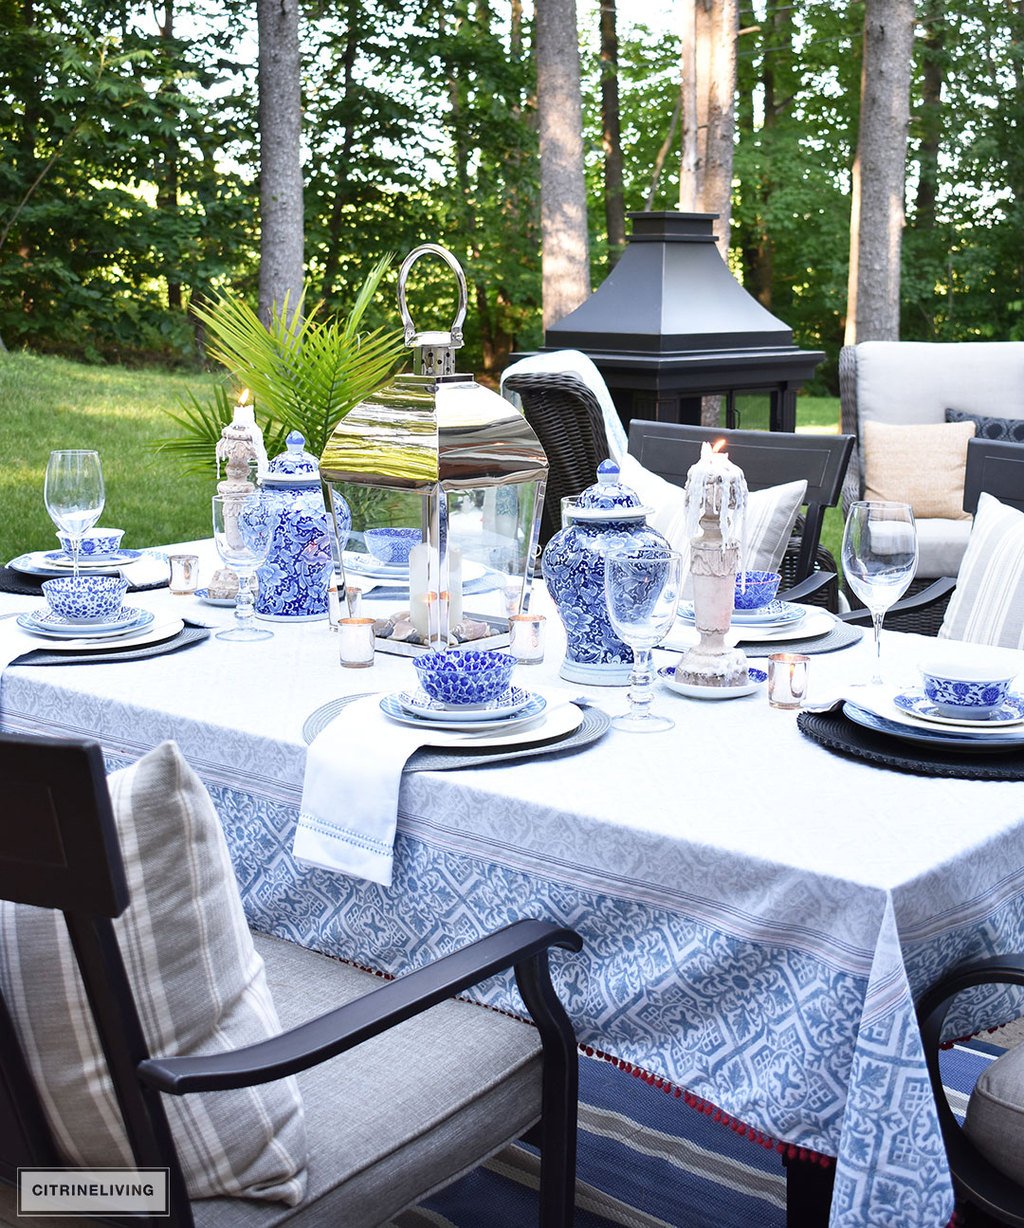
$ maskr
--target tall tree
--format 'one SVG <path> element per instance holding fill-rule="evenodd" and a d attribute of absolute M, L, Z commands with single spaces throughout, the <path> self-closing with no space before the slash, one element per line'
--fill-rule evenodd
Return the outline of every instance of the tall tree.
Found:
<path fill-rule="evenodd" d="M 620 130 L 620 111 L 618 77 L 618 41 L 616 27 L 616 0 L 601 0 L 600 8 L 602 141 L 604 158 L 604 200 L 609 264 L 614 265 L 625 245 L 625 204 L 623 178 L 623 161 Z"/>
<path fill-rule="evenodd" d="M 536 14 L 537 103 L 539 127 L 541 185 L 542 316 L 545 329 L 582 304 L 590 292 L 586 189 L 584 176 L 579 48 L 575 0 L 538 0 Z"/>
<path fill-rule="evenodd" d="M 915 15 L 915 0 L 866 0 L 865 6 L 860 115 L 857 152 L 853 167 L 846 344 L 867 340 L 895 340 L 899 338 L 900 296 L 900 264 L 904 209 L 909 101 Z"/>
<path fill-rule="evenodd" d="M 298 304 L 304 279 L 304 241 L 303 186 L 301 158 L 301 74 L 298 0 L 257 0 L 259 55 L 260 210 L 261 226 L 259 292 L 259 316 L 268 324 L 275 308 L 283 306 L 287 297 L 293 311 Z"/>
<path fill-rule="evenodd" d="M 720 253 L 726 258 L 729 249 L 732 201 L 733 155 L 736 124 L 737 39 L 739 26 L 738 0 L 697 0 L 695 18 L 697 58 L 697 111 L 700 181 L 699 204 L 702 211 L 718 213 L 720 219 L 716 225 Z"/>

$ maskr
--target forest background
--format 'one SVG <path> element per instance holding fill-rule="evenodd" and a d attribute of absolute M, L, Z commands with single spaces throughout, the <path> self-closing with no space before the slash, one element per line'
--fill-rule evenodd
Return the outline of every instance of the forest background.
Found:
<path fill-rule="evenodd" d="M 256 299 L 259 259 L 255 6 L 239 0 L 165 0 L 154 7 L 131 0 L 0 0 L 0 336 L 7 345 L 96 361 L 196 366 L 203 358 L 203 333 L 189 306 L 211 290 L 228 288 Z M 472 280 L 465 368 L 498 372 L 512 351 L 540 344 L 539 173 L 531 12 L 517 0 L 306 0 L 302 17 L 305 252 L 311 295 L 346 311 L 365 275 L 381 255 L 438 240 L 456 252 Z M 901 337 L 926 340 L 1024 339 L 1024 0 L 918 0 L 901 285 Z M 847 296 L 851 167 L 856 149 L 864 8 L 857 0 L 755 0 L 740 4 L 731 266 L 746 288 L 794 330 L 797 343 L 827 352 L 813 391 L 833 392 Z M 671 31 L 672 5 L 636 0 L 619 6 L 617 54 L 626 209 L 675 208 L 678 198 L 678 153 L 654 174 L 679 99 L 679 43 Z M 599 286 L 612 260 L 605 229 L 598 7 L 579 6 L 592 283 Z M 424 317 L 450 315 L 450 289 L 441 275 L 434 299 L 429 286 L 418 297 Z M 396 323 L 391 294 L 380 294 L 368 323 Z"/>

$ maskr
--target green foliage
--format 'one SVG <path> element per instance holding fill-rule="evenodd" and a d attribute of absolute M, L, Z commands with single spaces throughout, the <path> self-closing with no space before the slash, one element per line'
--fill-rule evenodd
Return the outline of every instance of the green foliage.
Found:
<path fill-rule="evenodd" d="M 406 350 L 400 333 L 381 330 L 359 331 L 368 307 L 391 263 L 385 256 L 367 276 L 350 311 L 343 317 L 323 318 L 321 303 L 304 314 L 304 300 L 292 311 L 287 299 L 266 327 L 245 300 L 223 293 L 192 309 L 209 333 L 208 352 L 226 367 L 236 384 L 251 391 L 260 415 L 268 453 L 280 451 L 287 433 L 299 430 L 305 437 L 308 450 L 319 457 L 338 422 L 386 379 Z M 233 406 L 223 388 L 205 403 L 193 396 L 171 415 L 185 435 L 162 441 L 162 448 L 179 456 L 191 471 L 212 464 L 213 450 L 222 428 L 231 420 Z"/>

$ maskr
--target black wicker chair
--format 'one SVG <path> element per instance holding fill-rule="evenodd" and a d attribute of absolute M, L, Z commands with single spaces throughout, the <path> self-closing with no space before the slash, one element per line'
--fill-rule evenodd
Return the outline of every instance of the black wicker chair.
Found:
<path fill-rule="evenodd" d="M 1024 511 L 1024 444 L 973 438 L 968 443 L 963 507 L 965 511 L 974 514 L 977 509 L 980 494 L 984 492 L 1019 510 Z M 934 580 L 921 580 L 912 583 L 905 598 L 892 606 L 885 616 L 885 626 L 889 629 L 931 636 L 937 636 L 956 585 L 955 577 L 945 577 Z M 861 607 L 840 616 L 846 621 L 870 626 L 871 613 Z"/>
<path fill-rule="evenodd" d="M 0 735 L 0 779 L 18 820 L 0 824 L 0 899 L 63 912 L 136 1164 L 169 1170 L 170 1216 L 145 1222 L 184 1226 L 233 1220 L 221 1198 L 190 1200 L 161 1096 L 250 1086 L 298 1073 L 345 1053 L 501 971 L 514 968 L 518 986 L 541 1035 L 540 1120 L 527 1137 L 541 1145 L 540 1222 L 552 1228 L 568 1228 L 574 1218 L 577 1053 L 572 1028 L 551 984 L 546 954 L 552 946 L 578 951 L 582 942 L 573 931 L 537 920 L 523 920 L 367 993 L 279 1035 L 239 1050 L 196 1057 L 151 1057 L 112 921 L 128 907 L 128 886 L 98 744 Z M 5 999 L 0 994 L 0 1182 L 16 1183 L 18 1168 L 61 1164 L 59 1152 Z M 275 1217 L 299 1225 L 307 1210 L 315 1221 L 353 1222 L 345 1212 L 343 1186 Z M 322 990 L 328 957 L 291 947 L 290 969 L 300 956 L 314 962 L 312 979 Z M 395 1062 L 429 1062 L 430 1054 L 395 1047 Z M 403 1137 L 404 1121 L 381 1150 L 387 1157 Z M 253 1224 L 267 1221 L 258 1203 L 250 1203 Z M 353 1110 L 346 1102 L 329 1106 L 340 1115 Z M 315 1151 L 311 1115 L 310 1152 Z"/>
<path fill-rule="evenodd" d="M 835 559 L 819 544 L 825 508 L 838 504 L 853 443 L 852 437 L 709 428 L 636 419 L 630 425 L 629 450 L 647 468 L 679 486 L 684 485 L 689 468 L 699 458 L 701 443 L 725 438 L 730 457 L 744 472 L 750 489 L 755 490 L 802 479 L 807 480 L 806 510 L 798 522 L 780 567 L 783 593 L 792 598 L 794 587 L 807 584 L 816 572 L 831 574 L 829 581 L 802 599 L 838 611 L 838 585 Z"/>
<path fill-rule="evenodd" d="M 1024 1189 L 991 1164 L 959 1126 L 946 1096 L 939 1065 L 943 1023 L 953 999 L 964 990 L 981 984 L 1006 983 L 1024 986 L 1024 956 L 1008 954 L 961 965 L 924 993 L 917 1004 L 917 1012 L 927 1066 L 957 1200 L 987 1217 L 984 1221 L 1024 1228 Z M 972 1216 L 966 1223 L 976 1222 Z"/>
<path fill-rule="evenodd" d="M 561 528 L 561 498 L 576 496 L 595 482 L 597 467 L 610 456 L 600 405 L 588 386 L 575 375 L 550 372 L 536 372 L 508 376 L 502 386 L 520 397 L 525 415 L 535 432 L 548 458 L 549 468 L 540 536 L 542 546 Z"/>

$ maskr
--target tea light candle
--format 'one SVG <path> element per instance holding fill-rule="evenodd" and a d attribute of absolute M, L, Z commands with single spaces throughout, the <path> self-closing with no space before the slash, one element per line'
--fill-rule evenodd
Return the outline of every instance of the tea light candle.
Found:
<path fill-rule="evenodd" d="M 338 621 L 340 665 L 347 668 L 366 668 L 374 665 L 374 620 L 370 618 L 342 618 Z"/>
<path fill-rule="evenodd" d="M 529 665 L 542 663 L 544 655 L 544 647 L 543 636 L 546 616 L 538 614 L 512 614 L 510 618 L 510 638 L 509 651 L 520 664 Z"/>
<path fill-rule="evenodd" d="M 781 709 L 799 709 L 807 699 L 807 690 L 809 659 L 808 655 L 789 653 L 776 653 L 769 656 L 768 687 L 768 694 L 770 706 Z"/>

